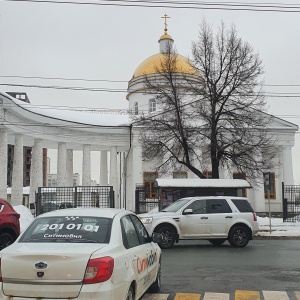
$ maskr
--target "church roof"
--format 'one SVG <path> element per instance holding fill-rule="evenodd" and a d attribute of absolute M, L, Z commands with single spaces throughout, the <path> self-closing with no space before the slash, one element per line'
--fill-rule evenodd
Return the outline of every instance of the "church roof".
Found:
<path fill-rule="evenodd" d="M 160 38 L 158 42 L 160 42 L 162 40 L 169 40 L 173 42 L 174 40 L 173 39 L 169 34 L 165 33 L 166 34 L 163 34 Z"/>
<path fill-rule="evenodd" d="M 161 53 L 157 53 L 149 57 L 142 62 L 136 69 L 133 75 L 133 79 L 137 77 L 142 76 L 160 73 L 163 72 L 163 68 L 165 60 L 168 58 L 168 54 Z M 174 72 L 192 75 L 198 75 L 198 73 L 189 60 L 183 56 L 176 54 L 176 65 L 174 69 Z"/>
<path fill-rule="evenodd" d="M 159 38 L 158 42 L 160 46 L 160 52 L 149 57 L 142 62 L 136 69 L 133 75 L 132 79 L 142 76 L 163 73 L 166 68 L 164 67 L 170 58 L 169 56 L 171 55 L 171 58 L 175 63 L 174 69 L 172 65 L 172 72 L 177 73 L 199 76 L 199 73 L 193 65 L 188 59 L 181 55 L 175 54 L 173 50 L 173 45 L 172 47 L 174 41 L 172 37 L 168 34 L 167 25 L 167 18 L 171 18 L 165 14 L 162 18 L 165 18 L 164 26 L 165 24 L 164 30 L 164 34 Z"/>

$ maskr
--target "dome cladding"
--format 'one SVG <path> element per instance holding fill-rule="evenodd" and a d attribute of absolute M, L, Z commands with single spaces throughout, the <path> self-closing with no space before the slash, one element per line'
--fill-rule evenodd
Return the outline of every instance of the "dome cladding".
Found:
<path fill-rule="evenodd" d="M 132 79 L 136 78 L 140 76 L 143 76 L 152 74 L 163 73 L 164 69 L 164 64 L 168 58 L 168 54 L 165 54 L 159 53 L 154 55 L 153 55 L 148 58 L 141 63 L 136 69 L 133 75 Z M 174 67 L 174 72 L 179 73 L 192 75 L 196 76 L 200 74 L 197 71 L 188 60 L 188 59 L 180 55 L 176 54 L 176 64 Z"/>

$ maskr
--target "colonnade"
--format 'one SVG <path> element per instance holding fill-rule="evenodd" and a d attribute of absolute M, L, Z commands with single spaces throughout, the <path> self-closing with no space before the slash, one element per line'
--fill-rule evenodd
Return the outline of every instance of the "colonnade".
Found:
<path fill-rule="evenodd" d="M 100 156 L 100 186 L 104 186 L 108 185 L 112 186 L 115 193 L 115 203 L 116 207 L 121 207 L 120 197 L 124 198 L 124 206 L 128 209 L 135 210 L 134 193 L 137 183 L 143 183 L 143 177 L 142 148 L 138 140 L 138 133 L 133 128 L 132 135 L 132 142 L 126 153 L 122 151 L 123 155 L 118 155 L 118 147 L 105 145 L 99 150 Z M 20 205 L 23 201 L 23 149 L 25 136 L 16 132 L 14 136 L 14 154 L 12 180 L 11 199 L 13 205 Z M 69 143 L 57 141 L 57 187 L 73 186 L 73 149 L 67 149 Z M 37 138 L 33 140 L 30 179 L 30 194 L 29 199 L 30 203 L 35 202 L 35 194 L 39 187 L 43 187 L 43 149 L 45 140 L 41 138 Z M 280 205 L 281 184 L 277 184 L 283 182 L 287 185 L 293 185 L 292 144 L 287 143 L 284 145 L 278 145 L 278 157 L 279 165 L 276 171 L 277 181 L 276 187 L 277 201 Z M 8 132 L 6 128 L 0 128 L 0 198 L 7 199 L 7 182 Z M 91 182 L 91 144 L 82 144 L 82 186 L 89 186 Z M 264 197 L 264 192 L 263 185 L 260 185 L 254 189 L 248 190 L 254 202 L 253 204 L 257 211 L 264 211 L 265 207 Z M 222 174 L 222 178 L 227 178 L 226 174 Z"/>
<path fill-rule="evenodd" d="M 11 194 L 12 205 L 22 205 L 23 197 L 23 136 L 20 134 L 15 134 L 14 153 Z M 67 143 L 63 142 L 58 142 L 57 151 L 57 187 L 73 186 L 73 149 L 67 149 Z M 110 168 L 108 172 L 108 150 L 100 150 L 101 155 L 100 164 L 101 162 L 100 175 L 100 185 L 104 186 L 110 184 L 115 192 L 115 198 L 117 198 L 119 181 L 118 174 L 118 167 L 117 146 L 110 146 Z M 37 192 L 38 188 L 43 186 L 43 140 L 39 138 L 34 140 L 34 144 L 32 148 L 32 152 L 30 176 L 30 190 L 29 201 L 30 203 L 35 202 L 35 193 Z M 0 198 L 7 199 L 7 140 L 7 131 L 3 127 L 0 131 Z M 84 144 L 82 147 L 83 154 L 82 171 L 82 186 L 90 186 L 91 182 L 91 153 L 90 145 Z M 109 181 L 108 178 L 108 174 L 109 172 Z"/>

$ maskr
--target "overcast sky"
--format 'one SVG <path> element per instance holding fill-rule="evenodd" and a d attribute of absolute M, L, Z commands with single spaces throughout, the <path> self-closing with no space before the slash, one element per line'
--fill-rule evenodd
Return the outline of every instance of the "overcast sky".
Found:
<path fill-rule="evenodd" d="M 26 92 L 32 104 L 75 107 L 127 109 L 128 105 L 124 92 L 118 92 L 127 89 L 127 84 L 137 66 L 146 58 L 158 52 L 158 39 L 163 33 L 164 21 L 161 17 L 166 13 L 171 17 L 168 21 L 168 32 L 173 37 L 177 52 L 189 58 L 192 40 L 196 40 L 200 21 L 203 17 L 216 28 L 222 20 L 228 26 L 235 25 L 239 35 L 259 53 L 265 68 L 265 90 L 268 95 L 278 93 L 286 97 L 268 97 L 269 112 L 300 126 L 300 81 L 299 77 L 300 57 L 300 3 L 282 0 L 276 4 L 282 12 L 258 11 L 263 9 L 253 2 L 238 2 L 254 4 L 253 11 L 227 10 L 229 2 L 223 1 L 222 9 L 192 9 L 174 8 L 177 1 L 169 1 L 166 7 L 151 7 L 147 0 L 139 3 L 147 7 L 126 7 L 118 5 L 127 5 L 133 3 L 118 1 L 93 1 L 103 5 L 83 5 L 4 1 L 0 1 L 0 76 L 1 90 L 5 92 L 14 91 Z M 294 173 L 295 183 L 300 185 L 300 135 L 296 133 L 296 144 L 293 150 Z M 91 88 L 109 91 L 74 91 L 68 90 L 10 86 L 2 84 Z M 95 80 L 99 81 L 54 80 L 30 79 L 4 76 L 57 78 Z M 92 178 L 98 180 L 98 170 L 93 170 Z M 271 7 L 265 7 L 266 10 L 274 10 L 275 2 L 273 1 Z M 287 9 L 287 5 L 298 7 L 294 9 Z M 109 6 L 104 4 L 116 4 L 119 6 Z M 213 8 L 207 4 L 205 8 Z M 52 165 L 52 171 L 57 167 Z M 291 10 L 298 12 L 285 12 Z M 211 4 L 216 2 L 206 1 Z"/>

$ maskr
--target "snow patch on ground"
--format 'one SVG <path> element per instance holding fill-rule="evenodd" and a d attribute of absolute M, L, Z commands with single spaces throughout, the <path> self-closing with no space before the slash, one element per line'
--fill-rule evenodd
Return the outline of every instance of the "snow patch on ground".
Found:
<path fill-rule="evenodd" d="M 259 229 L 259 233 L 258 231 L 257 236 L 270 236 L 268 237 L 276 236 L 280 237 L 287 236 L 295 237 L 296 236 L 300 236 L 300 222 L 283 222 L 283 218 L 271 218 L 271 234 L 270 231 L 270 221 L 269 217 L 258 217 Z"/>

